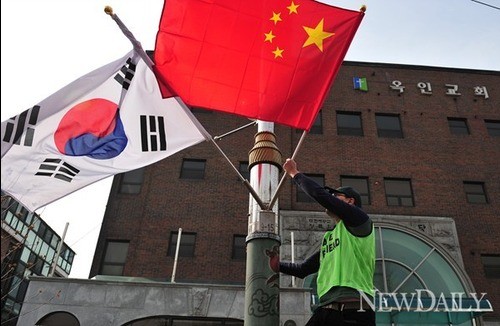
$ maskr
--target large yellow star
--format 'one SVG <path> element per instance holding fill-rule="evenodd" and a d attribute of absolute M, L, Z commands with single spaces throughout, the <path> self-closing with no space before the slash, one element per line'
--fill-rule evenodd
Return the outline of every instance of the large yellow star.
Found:
<path fill-rule="evenodd" d="M 280 18 L 281 14 L 282 13 L 277 13 L 273 12 L 273 16 L 269 19 L 273 21 L 275 25 L 276 25 L 278 21 L 282 21 L 281 16 Z"/>
<path fill-rule="evenodd" d="M 268 42 L 272 43 L 273 38 L 277 36 L 273 35 L 272 30 L 268 33 L 264 33 L 265 37 L 265 41 L 263 42 L 270 41 Z"/>
<path fill-rule="evenodd" d="M 285 49 L 281 49 L 278 47 L 275 48 L 277 49 L 271 52 L 275 55 L 275 60 L 278 56 L 279 57 L 283 58 L 282 54 L 284 50 Z"/>
<path fill-rule="evenodd" d="M 288 5 L 286 8 L 289 9 L 289 14 L 296 13 L 294 14 L 298 14 L 297 8 L 301 5 L 294 5 L 296 4 L 292 1 L 289 7 Z"/>
<path fill-rule="evenodd" d="M 321 52 L 323 52 L 323 40 L 333 35 L 334 35 L 334 33 L 326 32 L 323 30 L 324 19 L 321 19 L 321 20 L 315 28 L 311 28 L 309 27 L 303 26 L 304 29 L 308 35 L 308 37 L 303 46 L 304 47 L 314 44 L 318 47 Z"/>

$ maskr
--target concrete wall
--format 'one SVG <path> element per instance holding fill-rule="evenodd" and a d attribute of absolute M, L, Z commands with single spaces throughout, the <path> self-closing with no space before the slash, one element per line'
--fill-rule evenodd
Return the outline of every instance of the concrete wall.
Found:
<path fill-rule="evenodd" d="M 18 325 L 35 325 L 43 317 L 54 312 L 68 312 L 75 316 L 82 326 L 122 325 L 128 322 L 150 316 L 183 316 L 225 318 L 244 320 L 244 286 L 235 286 L 195 284 L 129 282 L 97 280 L 69 279 L 35 277 L 30 280 L 27 294 L 21 312 Z M 306 289 L 289 289 L 281 290 L 280 297 L 280 323 L 284 324 L 287 320 L 293 320 L 296 325 L 303 325 L 310 318 L 310 292 Z"/>

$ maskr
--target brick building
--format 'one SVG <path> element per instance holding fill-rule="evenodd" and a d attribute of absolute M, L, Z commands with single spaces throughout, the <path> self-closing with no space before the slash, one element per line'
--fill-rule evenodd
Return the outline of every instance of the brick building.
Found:
<path fill-rule="evenodd" d="M 439 291 L 439 283 L 432 289 L 433 277 L 442 282 L 448 292 L 484 293 L 495 311 L 483 315 L 483 324 L 500 320 L 500 217 L 500 72 L 374 63 L 344 62 L 329 96 L 296 158 L 300 170 L 326 185 L 353 185 L 362 193 L 364 210 L 376 220 L 380 234 L 391 253 L 378 255 L 376 282 L 380 291 L 423 288 Z M 182 228 L 179 259 L 176 268 L 176 282 L 239 285 L 245 282 L 245 240 L 248 224 L 249 194 L 228 163 L 210 142 L 206 142 L 187 149 L 151 166 L 116 176 L 113 182 L 90 274 L 90 278 L 100 275 L 116 275 L 145 278 L 157 281 L 171 281 L 178 230 Z M 287 179 L 279 195 L 281 254 L 283 259 L 290 259 L 290 231 L 296 234 L 296 258 L 300 260 L 318 248 L 318 241 L 329 223 L 318 204 L 310 201 Z M 218 140 L 218 144 L 242 174 L 248 174 L 248 154 L 254 143 L 255 127 L 248 127 Z M 222 135 L 250 122 L 244 118 L 203 110 L 194 110 L 196 117 L 212 136 Z M 277 145 L 284 158 L 291 156 L 302 132 L 275 124 Z M 282 275 L 280 282 L 282 287 L 290 287 L 290 279 Z M 298 286 L 310 286 L 311 279 L 298 280 Z M 360 82 L 368 86 L 359 90 Z"/>

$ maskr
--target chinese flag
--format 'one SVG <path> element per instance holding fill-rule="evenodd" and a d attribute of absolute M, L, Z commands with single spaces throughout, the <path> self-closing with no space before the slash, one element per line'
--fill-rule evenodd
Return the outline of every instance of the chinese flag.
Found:
<path fill-rule="evenodd" d="M 166 0 L 164 6 L 156 41 L 155 52 L 156 74 L 161 83 L 169 86 L 162 90 L 163 96 L 178 95 L 188 105 L 235 114 L 247 117 L 286 125 L 300 129 L 309 130 L 327 94 L 364 15 L 364 11 L 352 11 L 309 0 Z"/>

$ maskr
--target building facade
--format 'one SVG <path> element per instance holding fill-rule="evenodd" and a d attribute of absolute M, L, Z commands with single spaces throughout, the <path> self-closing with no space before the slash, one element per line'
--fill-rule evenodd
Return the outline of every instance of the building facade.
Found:
<path fill-rule="evenodd" d="M 46 276 L 67 278 L 70 272 L 75 253 L 67 244 L 61 242 L 61 238 L 38 215 L 30 212 L 15 200 L 2 194 L 2 204 L 1 221 L 2 225 L 1 236 L 2 268 L 1 287 L 2 291 L 1 308 L 1 315 L 2 325 L 16 325 L 18 317 L 25 299 L 30 276 Z"/>
<path fill-rule="evenodd" d="M 384 291 L 391 291 L 390 284 L 404 280 L 406 273 L 416 277 L 411 286 L 424 288 L 434 269 L 453 270 L 462 286 L 450 285 L 448 291 L 485 293 L 495 310 L 500 309 L 500 242 L 497 237 L 500 232 L 500 99 L 500 74 L 496 72 L 400 65 L 345 62 L 320 113 L 297 155 L 298 169 L 326 185 L 352 185 L 361 191 L 364 209 L 381 222 L 406 228 L 415 233 L 409 239 L 421 238 L 429 242 L 429 251 L 440 252 L 444 264 L 436 263 L 419 277 L 417 265 L 428 252 L 416 252 L 413 261 L 402 262 L 405 249 L 397 259 Z M 174 265 L 174 256 L 178 230 L 182 228 L 179 259 L 176 268 L 176 281 L 181 282 L 200 282 L 226 284 L 245 284 L 244 246 L 248 223 L 248 193 L 223 157 L 209 142 L 190 148 L 149 167 L 117 176 L 114 180 L 90 276 L 105 274 L 145 277 L 169 282 Z M 323 216 L 315 216 L 321 209 L 287 179 L 279 195 L 280 225 L 282 240 L 281 254 L 283 259 L 289 258 L 290 231 L 295 230 L 297 242 L 296 258 L 301 259 L 319 247 L 318 242 L 328 223 Z M 244 176 L 248 171 L 248 154 L 253 145 L 256 128 L 250 127 L 220 139 L 218 144 Z M 195 115 L 212 136 L 218 136 L 246 124 L 248 120 L 211 111 L 195 110 Z M 302 131 L 275 125 L 277 145 L 284 158 L 291 156 Z M 285 218 L 295 214 L 311 223 L 297 226 L 297 220 Z M 492 312 L 483 317 L 500 320 L 499 312 Z M 281 278 L 282 287 L 291 284 L 285 276 Z M 416 249 L 408 244 L 406 250 Z"/>
<path fill-rule="evenodd" d="M 380 325 L 416 324 L 491 325 L 500 322 L 500 200 L 500 72 L 372 63 L 344 62 L 321 111 L 296 156 L 299 169 L 323 184 L 331 186 L 350 185 L 358 189 L 362 196 L 364 210 L 374 218 L 377 246 L 376 284 L 379 309 L 377 320 Z M 190 294 L 197 293 L 198 284 L 241 287 L 245 282 L 245 241 L 248 229 L 249 193 L 230 165 L 209 141 L 187 149 L 153 165 L 116 176 L 113 182 L 89 277 L 98 280 L 105 275 L 142 279 L 171 288 L 175 269 L 175 284 L 192 284 Z M 317 250 L 323 234 L 333 224 L 321 208 L 287 179 L 279 194 L 279 231 L 281 238 L 280 256 L 290 260 L 293 246 L 295 260 L 301 260 Z M 252 126 L 227 135 L 250 122 L 244 118 L 195 108 L 194 114 L 212 136 L 219 136 L 217 142 L 237 170 L 248 179 L 249 152 L 253 148 L 256 128 Z M 392 293 L 424 293 L 426 314 L 397 311 Z M 291 156 L 303 132 L 275 124 L 276 141 L 283 158 Z M 172 311 L 174 302 L 168 301 L 162 311 L 151 312 L 151 321 L 162 319 L 166 325 L 176 325 L 174 318 L 187 315 L 200 322 L 211 315 Z M 282 275 L 279 282 L 283 292 L 292 289 L 312 289 L 309 306 L 315 309 L 314 275 L 298 281 Z M 308 318 L 309 310 L 305 315 L 280 321 L 286 325 L 299 325 Z M 219 325 L 241 322 L 242 313 L 221 320 Z M 116 325 L 147 325 L 143 315 L 140 320 L 129 319 Z M 52 311 L 68 309 L 79 320 L 77 307 L 58 305 Z M 453 310 L 457 297 L 464 297 L 464 310 Z M 39 320 L 51 312 L 47 310 L 30 320 Z M 174 256 L 179 238 L 178 261 Z"/>

